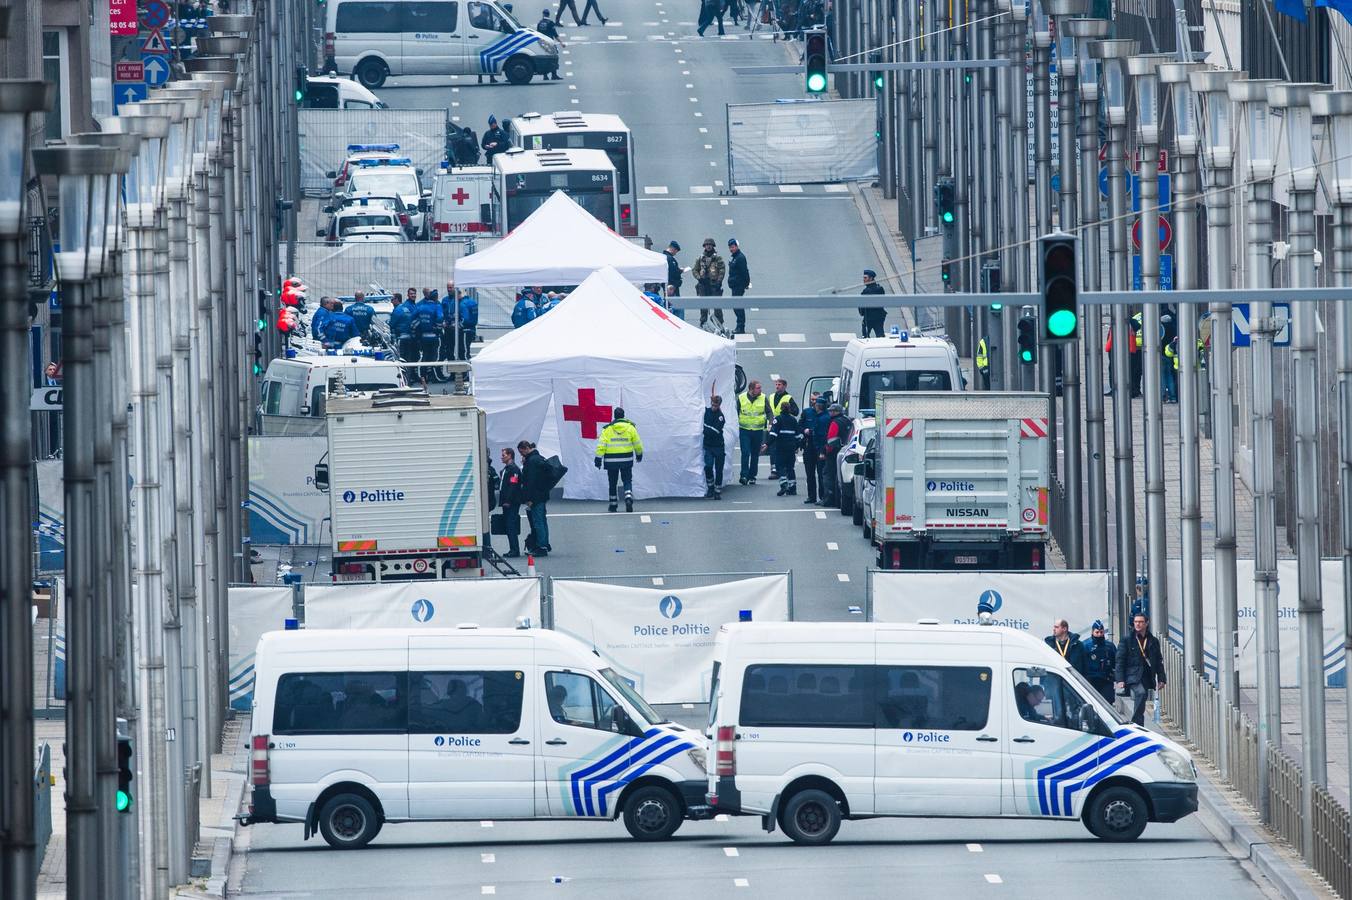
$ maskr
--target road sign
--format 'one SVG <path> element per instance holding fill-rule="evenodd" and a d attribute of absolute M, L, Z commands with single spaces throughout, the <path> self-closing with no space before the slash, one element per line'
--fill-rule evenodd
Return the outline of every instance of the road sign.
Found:
<path fill-rule="evenodd" d="M 147 55 L 169 55 L 170 49 L 161 31 L 156 29 L 151 29 L 141 44 L 141 53 L 143 58 Z"/>
<path fill-rule="evenodd" d="M 1157 170 L 1162 173 L 1167 172 L 1168 168 L 1168 154 L 1166 149 L 1161 148 L 1158 153 Z M 1140 165 L 1140 152 L 1139 148 L 1134 153 L 1131 162 L 1131 167 L 1133 172 L 1139 171 Z"/>
<path fill-rule="evenodd" d="M 161 85 L 168 81 L 171 70 L 166 57 L 158 55 L 143 55 L 144 82 L 151 87 Z"/>
<path fill-rule="evenodd" d="M 1163 216 L 1158 216 L 1158 238 L 1161 251 L 1166 250 L 1172 242 L 1172 228 L 1168 220 Z M 1138 218 L 1134 222 L 1131 233 L 1133 245 L 1137 250 L 1141 249 L 1142 231 L 1142 220 Z"/>
<path fill-rule="evenodd" d="M 115 82 L 122 83 L 139 83 L 145 81 L 143 64 L 138 61 L 118 61 L 115 65 Z"/>
<path fill-rule="evenodd" d="M 162 0 L 148 0 L 142 13 L 142 21 L 148 29 L 157 30 L 161 29 L 168 24 L 170 17 L 169 5 Z"/>
<path fill-rule="evenodd" d="M 1171 180 L 1169 174 L 1161 174 L 1157 176 L 1158 184 L 1158 198 L 1161 214 L 1167 214 L 1171 212 Z M 1132 201 L 1132 211 L 1139 213 L 1141 209 L 1140 184 L 1140 175 L 1133 174 L 1129 176 Z"/>
<path fill-rule="evenodd" d="M 1170 291 L 1174 289 L 1173 280 L 1172 254 L 1162 253 L 1159 259 L 1159 289 L 1163 291 Z M 1143 289 L 1143 281 L 1141 271 L 1141 257 L 1133 254 L 1132 261 L 1132 290 L 1139 291 Z"/>
<path fill-rule="evenodd" d="M 1250 304 L 1246 303 L 1232 304 L 1232 340 L 1234 347 L 1251 347 Z M 1273 303 L 1272 314 L 1281 324 L 1278 332 L 1274 337 L 1273 346 L 1290 346 L 1289 324 L 1291 316 L 1290 305 L 1285 303 Z"/>
<path fill-rule="evenodd" d="M 115 107 L 125 104 L 146 100 L 148 96 L 148 86 L 143 82 L 138 83 L 128 82 L 115 85 L 113 90 Z"/>

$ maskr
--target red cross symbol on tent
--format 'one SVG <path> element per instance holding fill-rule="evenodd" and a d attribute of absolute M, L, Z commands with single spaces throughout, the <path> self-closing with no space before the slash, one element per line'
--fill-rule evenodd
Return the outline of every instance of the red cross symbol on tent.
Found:
<path fill-rule="evenodd" d="M 578 401 L 576 405 L 564 404 L 563 409 L 564 420 L 580 422 L 581 436 L 586 439 L 597 439 L 599 435 L 599 426 L 611 422 L 612 406 L 597 404 L 595 388 L 578 388 Z"/>
<path fill-rule="evenodd" d="M 649 306 L 652 312 L 659 317 L 670 324 L 675 328 L 679 329 L 680 327 L 661 305 L 649 301 Z"/>
<path fill-rule="evenodd" d="M 462 187 L 457 186 L 455 192 L 451 194 L 451 198 L 456 200 L 457 205 L 464 205 L 464 202 L 471 197 Z"/>

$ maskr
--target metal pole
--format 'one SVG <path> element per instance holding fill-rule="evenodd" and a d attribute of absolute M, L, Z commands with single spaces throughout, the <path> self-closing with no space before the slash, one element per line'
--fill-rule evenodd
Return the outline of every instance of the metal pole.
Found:
<path fill-rule="evenodd" d="M 975 193 L 980 202 L 979 229 L 975 239 L 981 263 L 989 258 L 996 244 L 997 197 L 996 156 L 997 138 L 995 128 L 995 70 L 983 69 L 977 71 L 977 120 L 978 138 L 972 152 L 977 153 L 976 166 L 981 171 L 980 188 Z M 994 51 L 994 27 L 989 19 L 995 10 L 993 0 L 977 0 L 978 20 L 975 24 L 978 58 L 991 59 Z M 1000 362 L 1001 349 L 993 355 L 991 361 L 991 383 L 993 388 L 1000 389 L 1004 387 L 1003 366 Z M 993 328 L 985 330 L 989 344 L 1003 344 L 991 340 Z"/>
<path fill-rule="evenodd" d="M 1053 225 L 1052 166 L 1051 142 L 1052 132 L 1051 107 L 1051 55 L 1052 51 L 1051 20 L 1045 17 L 1034 18 L 1033 61 L 1033 101 L 1035 164 L 1036 228 L 1039 235 L 1051 233 Z M 1063 347 L 1050 345 L 1040 356 L 1038 365 L 1039 389 L 1051 398 L 1052 413 L 1048 420 L 1049 445 L 1054 449 L 1050 456 L 1050 477 L 1067 485 L 1067 477 L 1059 473 L 1055 449 L 1058 445 L 1055 380 L 1057 365 L 1063 358 Z M 1068 458 L 1075 452 L 1068 440 L 1063 447 Z M 1069 154 L 1069 145 L 1063 148 L 1063 157 Z M 1067 558 L 1067 567 L 1075 567 Z"/>

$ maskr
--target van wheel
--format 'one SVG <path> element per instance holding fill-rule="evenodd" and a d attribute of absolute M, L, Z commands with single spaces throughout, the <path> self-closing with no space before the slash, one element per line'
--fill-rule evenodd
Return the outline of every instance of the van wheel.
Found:
<path fill-rule="evenodd" d="M 625 825 L 631 836 L 640 841 L 657 841 L 669 839 L 683 822 L 683 812 L 681 805 L 670 791 L 655 785 L 640 787 L 627 800 L 623 815 Z"/>
<path fill-rule="evenodd" d="M 326 801 L 319 814 L 319 829 L 325 841 L 334 849 L 355 849 L 365 846 L 379 833 L 382 824 L 370 802 L 359 794 L 346 793 L 335 795 Z"/>
<path fill-rule="evenodd" d="M 839 804 L 833 797 L 824 791 L 809 788 L 794 794 L 780 813 L 780 827 L 796 843 L 808 845 L 825 845 L 833 839 L 839 830 L 841 819 Z"/>
<path fill-rule="evenodd" d="M 356 67 L 354 74 L 359 83 L 369 89 L 376 89 L 382 87 L 389 73 L 386 65 L 379 59 L 372 58 L 364 60 Z"/>
<path fill-rule="evenodd" d="M 871 542 L 873 536 L 870 522 L 866 520 L 861 524 L 864 539 Z"/>
<path fill-rule="evenodd" d="M 1096 795 L 1085 815 L 1085 826 L 1096 836 L 1105 841 L 1118 842 L 1134 841 L 1142 834 L 1148 821 L 1148 807 L 1138 791 L 1124 786 L 1114 786 L 1106 789 Z"/>
<path fill-rule="evenodd" d="M 840 491 L 840 511 L 843 516 L 847 516 L 853 513 L 855 506 L 852 485 L 848 488 L 842 484 Z"/>
<path fill-rule="evenodd" d="M 524 85 L 530 82 L 534 74 L 534 67 L 528 58 L 518 56 L 510 59 L 503 65 L 503 73 L 510 84 L 517 85 Z"/>

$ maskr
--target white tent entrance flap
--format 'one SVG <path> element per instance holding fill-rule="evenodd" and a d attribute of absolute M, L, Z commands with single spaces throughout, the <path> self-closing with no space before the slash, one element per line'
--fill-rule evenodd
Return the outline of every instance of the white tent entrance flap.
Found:
<path fill-rule="evenodd" d="M 514 446 L 522 439 L 534 441 L 544 455 L 558 454 L 569 470 L 562 483 L 565 499 L 604 499 L 609 495 L 605 473 L 593 467 L 595 448 L 601 430 L 620 406 L 639 431 L 645 458 L 634 469 L 634 493 L 637 498 L 702 496 L 705 490 L 702 443 L 703 413 L 711 393 L 723 396 L 727 410 L 734 401 L 735 344 L 682 321 L 652 302 L 612 268 L 606 268 L 589 277 L 555 309 L 488 345 L 474 360 L 476 398 L 486 414 L 490 450 Z M 729 415 L 725 439 L 729 448 L 736 444 L 736 417 Z"/>
<path fill-rule="evenodd" d="M 537 285 L 574 285 L 582 283 L 592 273 L 607 267 L 613 268 L 629 283 L 666 282 L 666 255 L 647 250 L 616 234 L 560 191 L 556 192 L 503 240 L 484 250 L 456 261 L 455 280 L 459 288 L 500 286 L 523 287 Z"/>

